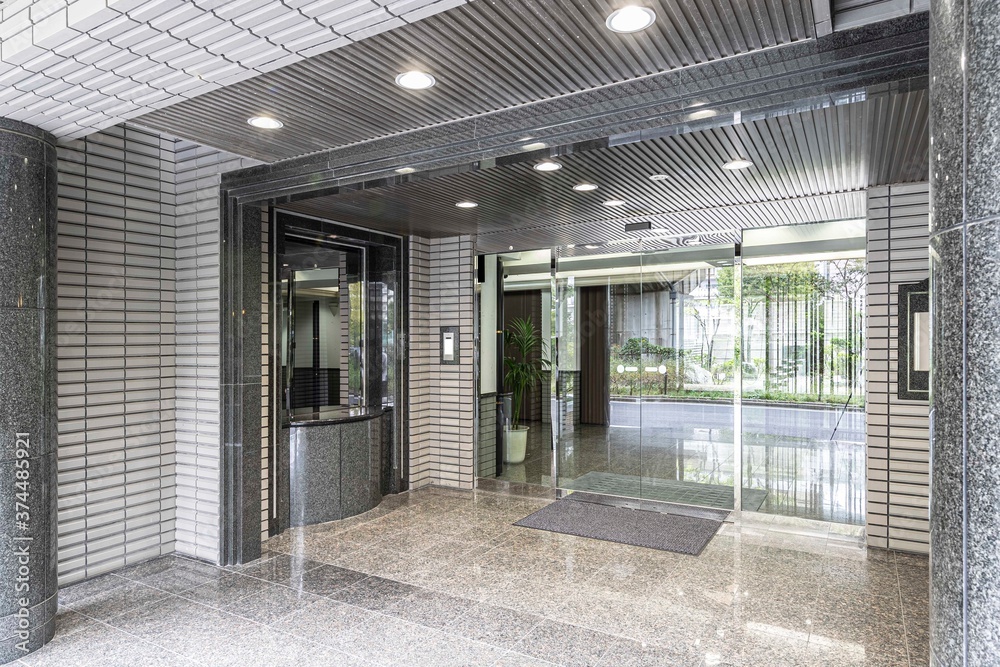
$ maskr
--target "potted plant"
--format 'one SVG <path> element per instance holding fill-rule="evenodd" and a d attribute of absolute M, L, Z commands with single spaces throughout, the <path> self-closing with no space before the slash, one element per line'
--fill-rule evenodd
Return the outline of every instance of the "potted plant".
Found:
<path fill-rule="evenodd" d="M 512 394 L 512 408 L 510 418 L 510 426 L 505 432 L 505 461 L 509 463 L 522 463 L 525 457 L 528 428 L 520 424 L 521 410 L 526 392 L 530 391 L 542 378 L 544 369 L 548 368 L 550 362 L 544 358 L 545 345 L 533 322 L 527 318 L 516 318 L 504 332 L 505 355 L 504 360 L 505 373 L 504 378 L 505 388 Z"/>

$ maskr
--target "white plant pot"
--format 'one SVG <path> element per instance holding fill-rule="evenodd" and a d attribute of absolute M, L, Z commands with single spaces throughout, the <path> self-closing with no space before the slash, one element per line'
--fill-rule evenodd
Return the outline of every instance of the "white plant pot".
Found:
<path fill-rule="evenodd" d="M 505 430 L 504 455 L 504 461 L 513 464 L 522 463 L 525 458 L 528 427 L 522 427 Z"/>

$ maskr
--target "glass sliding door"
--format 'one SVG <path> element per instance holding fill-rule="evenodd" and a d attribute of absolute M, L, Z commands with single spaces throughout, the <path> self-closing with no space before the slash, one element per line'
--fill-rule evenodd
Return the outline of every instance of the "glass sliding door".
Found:
<path fill-rule="evenodd" d="M 743 476 L 756 502 L 744 509 L 840 523 L 864 524 L 866 492 L 864 389 L 864 325 L 866 298 L 865 220 L 745 231 L 743 247 L 743 347 L 746 351 L 742 390 Z"/>
<path fill-rule="evenodd" d="M 641 408 L 641 496 L 646 499 L 731 509 L 734 501 L 734 365 L 736 361 L 736 317 L 733 272 L 735 250 L 733 246 L 700 247 L 678 250 L 643 252 L 642 328 L 638 347 L 642 353 L 637 366 L 643 389 Z"/>
<path fill-rule="evenodd" d="M 732 278 L 735 250 L 733 246 L 700 246 L 662 250 L 647 241 L 633 241 L 626 249 L 621 243 L 557 250 L 553 285 L 555 320 L 552 348 L 555 352 L 554 390 L 559 411 L 554 426 L 558 488 L 624 497 L 727 508 L 733 508 L 734 442 L 733 392 L 736 324 Z"/>

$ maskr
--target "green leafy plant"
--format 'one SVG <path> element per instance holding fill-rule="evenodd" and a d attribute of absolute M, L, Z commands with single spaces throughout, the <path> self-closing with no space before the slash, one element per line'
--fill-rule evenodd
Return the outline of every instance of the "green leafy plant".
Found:
<path fill-rule="evenodd" d="M 543 373 L 551 364 L 545 357 L 545 345 L 533 322 L 527 318 L 515 318 L 504 332 L 505 355 L 504 360 L 505 371 L 504 380 L 505 388 L 512 393 L 512 406 L 511 425 L 513 429 L 519 426 L 521 409 L 526 392 L 533 388 L 543 378 Z"/>

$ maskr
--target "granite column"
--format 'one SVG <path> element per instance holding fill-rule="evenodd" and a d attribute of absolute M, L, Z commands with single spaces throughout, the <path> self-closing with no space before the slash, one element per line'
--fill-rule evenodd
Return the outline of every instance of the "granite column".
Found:
<path fill-rule="evenodd" d="M 56 555 L 56 424 L 55 363 L 56 301 L 55 288 L 57 185 L 56 152 L 52 136 L 25 123 L 0 118 L 0 664 L 11 662 L 44 645 L 53 635 L 57 606 Z"/>
<path fill-rule="evenodd" d="M 931 98 L 931 251 L 933 340 L 932 402 L 931 579 L 931 652 L 933 665 L 995 665 L 1000 636 L 1000 489 L 1000 208 L 1000 18 L 995 3 L 982 0 L 937 0 L 931 4 L 930 60 Z"/>

